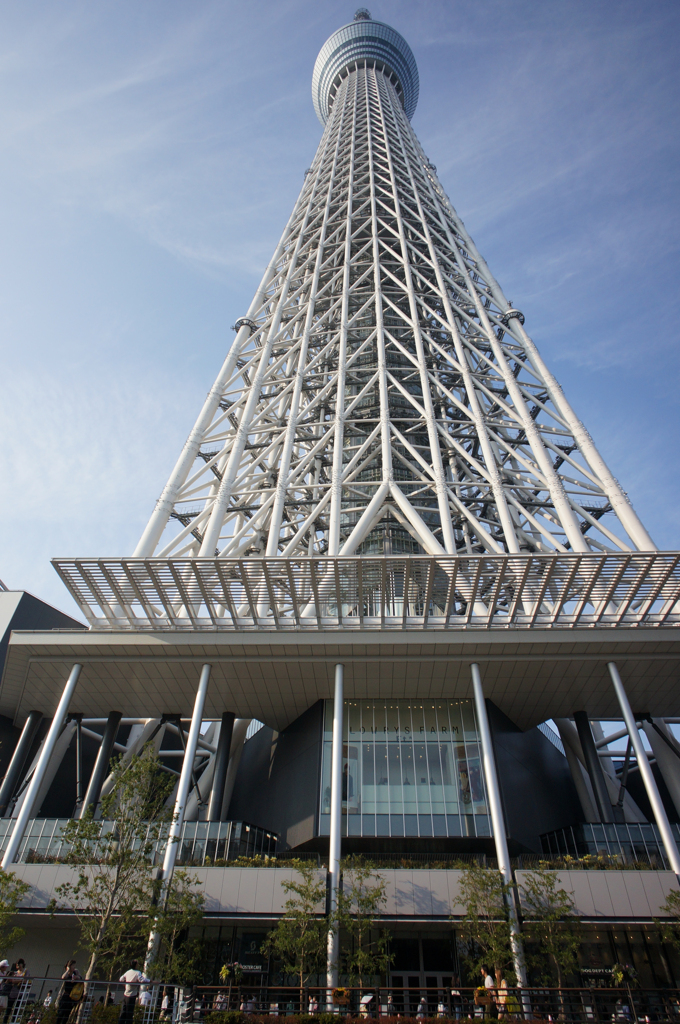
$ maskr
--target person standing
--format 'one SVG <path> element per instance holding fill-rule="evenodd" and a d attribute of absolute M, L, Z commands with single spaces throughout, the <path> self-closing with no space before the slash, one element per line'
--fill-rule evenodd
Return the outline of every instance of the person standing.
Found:
<path fill-rule="evenodd" d="M 72 998 L 75 987 L 78 983 L 82 987 L 82 977 L 76 966 L 76 962 L 73 958 L 66 963 L 64 972 L 61 976 L 63 983 L 57 1006 L 57 1024 L 66 1024 L 73 1008 L 80 1000 L 79 998 L 75 1000 Z"/>
<path fill-rule="evenodd" d="M 134 1011 L 141 982 L 144 980 L 142 973 L 138 969 L 138 963 L 135 959 L 130 962 L 130 968 L 120 977 L 119 981 L 125 983 L 121 1014 L 120 1013 L 119 1024 L 132 1024 Z"/>
<path fill-rule="evenodd" d="M 461 1019 L 463 1001 L 462 994 L 458 986 L 460 985 L 460 980 L 458 975 L 453 975 L 452 980 L 453 986 L 450 993 L 451 997 L 451 1009 L 456 1020 Z"/>
<path fill-rule="evenodd" d="M 7 1019 L 11 1018 L 14 1006 L 24 991 L 29 977 L 24 960 L 21 957 L 12 967 L 10 971 L 11 983 L 8 1000 L 8 1006 Z"/>
<path fill-rule="evenodd" d="M 493 993 L 495 986 L 494 981 L 487 969 L 484 965 L 481 969 L 481 974 L 483 981 L 483 985 L 475 990 L 474 1003 L 475 1001 L 475 1017 L 495 1016 L 495 1007 Z"/>
<path fill-rule="evenodd" d="M 160 1016 L 162 1020 L 167 1020 L 172 1018 L 172 1008 L 174 1000 L 171 994 L 172 990 L 168 987 L 166 987 L 163 992 L 163 996 L 161 1004 L 161 1011 Z M 215 1009 L 220 1010 L 226 1009 L 226 1005 L 218 1005 L 216 1000 Z"/>
<path fill-rule="evenodd" d="M 11 982 L 7 980 L 10 972 L 10 965 L 8 960 L 4 959 L 0 963 L 0 1010 L 6 1011 L 8 1006 L 8 999 L 11 986 Z M 4 1018 L 5 1014 L 3 1012 L 0 1017 Z"/>
<path fill-rule="evenodd" d="M 488 1015 L 491 1017 L 496 1017 L 495 995 L 494 991 L 496 986 L 494 979 L 486 967 L 482 968 L 482 973 L 484 976 L 484 985 L 488 1001 Z"/>
<path fill-rule="evenodd" d="M 508 986 L 506 978 L 502 976 L 498 994 L 498 1014 L 499 1018 L 507 1016 L 508 1010 Z"/>

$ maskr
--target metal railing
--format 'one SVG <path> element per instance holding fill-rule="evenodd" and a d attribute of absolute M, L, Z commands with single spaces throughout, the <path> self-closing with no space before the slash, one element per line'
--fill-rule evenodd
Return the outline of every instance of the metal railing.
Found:
<path fill-rule="evenodd" d="M 332 1012 L 339 1017 L 441 1019 L 558 1020 L 566 1024 L 610 1024 L 614 1022 L 638 1023 L 680 1021 L 680 988 L 605 987 L 537 987 L 488 989 L 457 986 L 454 976 L 442 978 L 442 986 L 374 986 L 330 988 L 323 986 L 270 986 L 261 983 L 262 977 L 254 974 L 239 984 L 189 987 L 149 980 L 131 987 L 134 994 L 126 999 L 124 983 L 102 980 L 84 982 L 81 989 L 72 989 L 59 978 L 18 978 L 9 998 L 5 1018 L 6 1024 L 51 1024 L 58 1019 L 63 1024 L 195 1024 L 205 1021 L 217 1024 L 220 1013 L 240 1011 L 245 1020 L 258 1016 L 276 1018 Z M 49 1006 L 44 1003 L 51 992 Z"/>
<path fill-rule="evenodd" d="M 186 1020 L 200 1021 L 217 1012 L 240 1010 L 246 1018 L 255 1015 L 274 1017 L 315 1014 L 330 1011 L 341 1016 L 384 1018 L 444 1018 L 450 1020 L 494 1018 L 509 1020 L 558 1020 L 567 1024 L 607 1024 L 622 1022 L 680 1021 L 680 988 L 584 987 L 565 988 L 541 987 L 484 989 L 453 985 L 448 977 L 449 984 L 436 987 L 419 986 L 413 987 L 371 986 L 330 989 L 323 987 L 260 986 L 256 984 L 232 986 L 200 986 L 195 989 L 193 1009 Z"/>
<path fill-rule="evenodd" d="M 242 861 L 246 863 L 259 859 L 264 867 L 276 856 L 277 834 L 244 822 L 205 822 L 191 821 L 183 824 L 178 842 L 177 865 L 197 867 L 210 866 L 224 866 Z M 70 819 L 32 819 L 28 824 L 16 859 L 17 863 L 69 863 L 71 848 L 63 839 L 63 831 Z M 0 855 L 6 848 L 15 823 L 13 818 L 1 818 L 0 823 Z M 162 861 L 165 842 L 163 837 L 155 846 L 151 864 L 156 865 Z M 102 834 L 109 834 L 115 826 L 112 821 L 101 821 Z M 99 844 L 95 841 L 92 845 L 92 861 L 96 862 L 101 855 Z"/>
<path fill-rule="evenodd" d="M 92 628 L 145 630 L 248 629 L 294 630 L 340 629 L 446 629 L 618 627 L 666 627 L 680 624 L 680 553 L 667 552 L 615 552 L 599 554 L 570 552 L 558 554 L 306 558 L 88 559 L 54 559 L 54 566 Z"/>
<path fill-rule="evenodd" d="M 577 862 L 574 866 L 616 866 L 620 869 L 648 867 L 653 870 L 670 870 L 663 843 L 655 823 L 580 823 L 540 836 L 546 859 L 562 860 L 564 867 L 568 866 L 570 860 Z M 680 825 L 674 822 L 671 826 L 676 842 L 680 847 Z"/>
<path fill-rule="evenodd" d="M 5 996 L 7 1007 L 2 1011 L 5 1024 L 28 1024 L 29 1020 L 37 1024 L 87 1024 L 90 1020 L 94 1024 L 154 1024 L 157 1020 L 175 1024 L 191 1019 L 186 1010 L 192 1002 L 192 991 L 177 985 L 149 981 L 129 986 L 133 993 L 131 998 L 125 999 L 126 984 L 116 981 L 63 981 L 61 977 L 15 978 L 0 979 L 0 990 Z"/>
<path fill-rule="evenodd" d="M 655 824 L 582 824 L 541 836 L 544 854 L 525 854 L 512 858 L 513 869 L 530 869 L 540 865 L 557 870 L 668 870 L 668 863 Z M 222 867 L 285 868 L 297 861 L 312 861 L 319 867 L 327 867 L 327 854 L 293 850 L 277 851 L 277 834 L 243 822 L 184 822 L 179 840 L 177 864 L 190 867 Z M 498 869 L 495 855 L 479 852 L 367 852 L 348 856 L 382 869 L 460 870 L 472 863 L 490 869 Z M 71 848 L 63 838 L 63 830 L 70 819 L 45 819 L 29 820 L 15 863 L 71 863 Z M 5 851 L 14 826 L 14 819 L 0 819 L 0 855 Z M 163 841 L 157 843 L 150 862 L 156 867 L 163 858 Z M 97 862 L 101 854 L 96 841 L 92 846 L 92 863 Z M 671 827 L 680 847 L 680 825 L 672 823 Z M 102 822 L 102 831 L 110 832 L 112 822 Z"/>

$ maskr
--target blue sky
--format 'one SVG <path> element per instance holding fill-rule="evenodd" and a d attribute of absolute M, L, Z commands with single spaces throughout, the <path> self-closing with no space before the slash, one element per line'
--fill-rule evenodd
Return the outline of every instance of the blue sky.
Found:
<path fill-rule="evenodd" d="M 10 1 L 0 7 L 0 333 L 2 357 L 0 380 L 0 578 L 70 611 L 74 607 L 49 563 L 51 556 L 130 554 L 233 336 L 229 326 L 243 314 L 292 207 L 321 135 L 309 94 L 315 54 L 332 31 L 353 17 L 354 5 L 327 0 L 148 0 Z M 369 4 L 373 16 L 398 28 L 414 50 L 421 77 L 420 103 L 412 122 L 446 189 L 506 292 L 526 314 L 528 328 L 661 548 L 680 545 L 678 284 L 679 68 L 680 4 L 671 0 L 382 0 Z"/>

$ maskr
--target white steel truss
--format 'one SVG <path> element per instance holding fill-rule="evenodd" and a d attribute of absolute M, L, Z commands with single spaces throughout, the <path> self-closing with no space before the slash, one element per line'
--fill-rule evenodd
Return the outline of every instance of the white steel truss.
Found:
<path fill-rule="evenodd" d="M 512 554 L 654 550 L 654 544 L 525 331 L 523 315 L 512 309 L 448 200 L 407 119 L 390 72 L 365 61 L 344 70 L 315 159 L 279 245 L 201 413 L 134 554 L 170 558 L 312 557 L 361 554 L 403 555 Z"/>

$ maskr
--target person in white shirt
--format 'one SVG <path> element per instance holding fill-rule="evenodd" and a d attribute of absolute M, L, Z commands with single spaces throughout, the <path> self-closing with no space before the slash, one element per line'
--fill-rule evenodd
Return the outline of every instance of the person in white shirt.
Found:
<path fill-rule="evenodd" d="M 0 1009 L 6 1009 L 8 1006 L 8 997 L 11 986 L 10 981 L 2 981 L 0 984 Z M 4 959 L 0 962 L 0 979 L 5 979 L 9 975 L 10 967 L 8 960 Z"/>
<path fill-rule="evenodd" d="M 119 1024 L 132 1024 L 134 1009 L 137 999 L 141 982 L 145 980 L 143 975 L 138 969 L 138 961 L 131 961 L 129 970 L 122 975 L 119 980 L 125 984 L 121 1014 L 120 1013 Z"/>
<path fill-rule="evenodd" d="M 489 1005 L 488 1012 L 489 1016 L 495 1016 L 495 980 L 485 967 L 483 970 L 483 974 L 485 974 L 484 986 L 489 997 Z"/>
<path fill-rule="evenodd" d="M 152 1002 L 152 994 L 151 987 L 147 984 L 140 987 L 139 1001 L 140 1005 L 146 1007 L 150 1006 Z M 150 979 L 142 974 L 141 980 L 149 983 Z"/>
<path fill-rule="evenodd" d="M 477 997 L 482 994 L 478 988 L 475 992 L 475 1017 L 480 1017 L 491 1016 L 491 1009 L 495 1007 L 494 993 L 495 985 L 494 979 L 489 973 L 487 967 L 481 967 L 481 974 L 483 979 L 484 995 L 484 999 Z M 485 1008 L 488 1008 L 489 1012 L 485 1014 Z"/>
<path fill-rule="evenodd" d="M 43 1002 L 44 1009 L 46 1009 L 50 1007 L 52 1003 L 53 994 L 52 990 L 48 990 L 47 994 Z"/>
<path fill-rule="evenodd" d="M 172 1016 L 172 1008 L 173 998 L 170 993 L 170 990 L 166 987 L 164 990 L 161 1006 L 161 1012 L 160 1016 L 162 1020 L 166 1020 Z M 220 1009 L 225 1008 L 216 1006 L 215 1009 Z"/>

